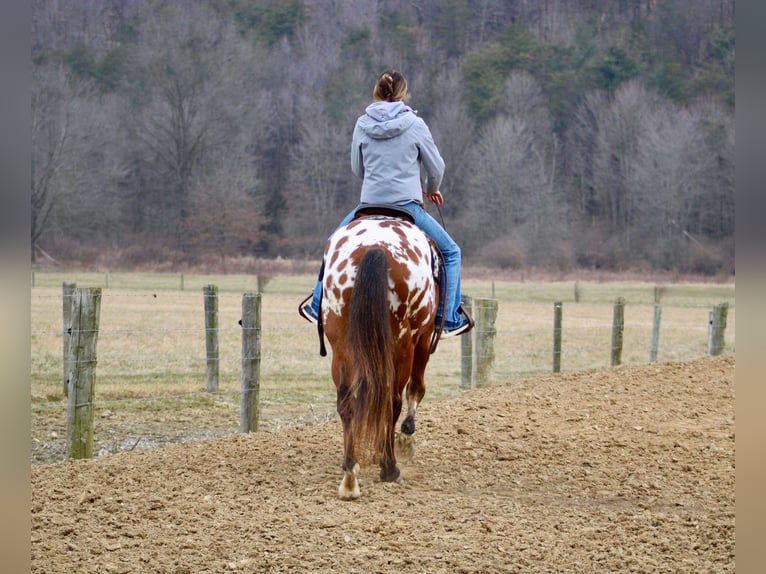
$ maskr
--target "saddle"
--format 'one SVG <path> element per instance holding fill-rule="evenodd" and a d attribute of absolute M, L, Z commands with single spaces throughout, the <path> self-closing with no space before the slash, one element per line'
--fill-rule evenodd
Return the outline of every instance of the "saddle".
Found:
<path fill-rule="evenodd" d="M 411 213 L 402 207 L 390 204 L 365 204 L 360 206 L 355 210 L 354 219 L 358 219 L 365 216 L 377 216 L 392 217 L 402 219 L 414 224 L 415 223 L 414 218 Z"/>

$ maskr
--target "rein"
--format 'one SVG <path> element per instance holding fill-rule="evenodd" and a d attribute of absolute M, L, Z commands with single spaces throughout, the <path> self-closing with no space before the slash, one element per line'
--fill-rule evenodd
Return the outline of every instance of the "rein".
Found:
<path fill-rule="evenodd" d="M 445 230 L 446 232 L 446 225 L 443 216 L 441 208 L 439 204 L 435 204 L 438 211 L 439 216 L 441 225 Z"/>

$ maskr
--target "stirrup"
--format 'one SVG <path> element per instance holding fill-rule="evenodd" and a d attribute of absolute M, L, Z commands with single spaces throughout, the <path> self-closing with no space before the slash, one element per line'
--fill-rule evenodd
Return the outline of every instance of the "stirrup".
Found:
<path fill-rule="evenodd" d="M 467 312 L 461 303 L 458 307 L 458 312 L 466 318 L 466 322 L 451 330 L 444 330 L 441 335 L 441 339 L 449 338 L 465 334 L 471 331 L 475 324 L 474 320 Z"/>
<path fill-rule="evenodd" d="M 312 324 L 316 325 L 318 322 L 318 317 L 313 315 L 313 309 L 311 306 L 311 302 L 313 298 L 313 293 L 310 295 L 299 304 L 298 308 L 298 312 L 300 316 Z"/>
<path fill-rule="evenodd" d="M 475 326 L 475 322 L 472 316 L 469 314 L 461 303 L 458 307 L 457 311 L 466 317 L 466 318 L 469 322 L 471 327 L 471 329 Z"/>

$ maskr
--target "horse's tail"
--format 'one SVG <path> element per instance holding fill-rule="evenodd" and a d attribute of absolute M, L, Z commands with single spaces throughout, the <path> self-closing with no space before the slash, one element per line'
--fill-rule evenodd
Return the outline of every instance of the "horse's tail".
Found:
<path fill-rule="evenodd" d="M 392 396 L 394 381 L 394 342 L 390 316 L 388 278 L 388 263 L 386 253 L 378 248 L 367 252 L 362 258 L 349 304 L 347 339 L 348 356 L 353 358 L 351 386 L 346 396 L 352 401 L 354 445 L 358 455 L 382 453 L 386 458 L 385 448 L 387 433 L 391 432 L 393 411 Z"/>

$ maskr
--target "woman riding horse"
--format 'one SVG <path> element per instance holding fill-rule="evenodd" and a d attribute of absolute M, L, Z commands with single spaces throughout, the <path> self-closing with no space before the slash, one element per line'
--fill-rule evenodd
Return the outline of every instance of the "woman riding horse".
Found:
<path fill-rule="evenodd" d="M 426 173 L 425 194 L 429 200 L 440 206 L 444 200 L 439 188 L 444 172 L 445 165 L 426 123 L 403 101 L 409 97 L 407 82 L 403 75 L 395 70 L 388 70 L 379 76 L 373 92 L 374 101 L 357 120 L 353 134 L 351 150 L 351 164 L 353 173 L 363 179 L 360 204 L 388 204 L 402 207 L 411 214 L 416 225 L 435 242 L 442 254 L 446 270 L 446 287 L 445 308 L 438 311 L 445 314 L 441 339 L 467 333 L 473 326 L 473 320 L 461 306 L 461 250 L 444 228 L 422 207 L 421 164 Z M 312 295 L 299 306 L 300 315 L 315 324 L 319 317 L 322 285 L 320 276 Z M 345 217 L 340 226 L 346 225 L 353 219 L 356 209 Z"/>

